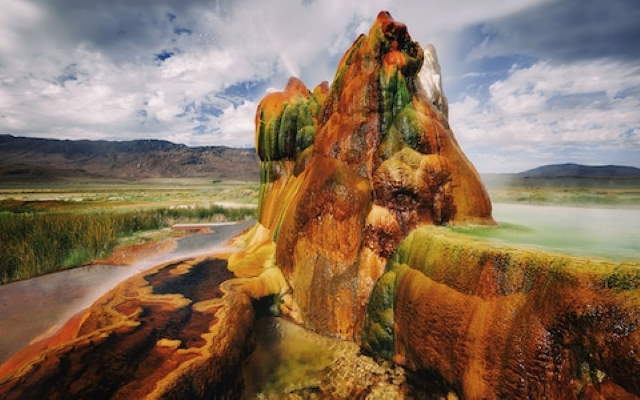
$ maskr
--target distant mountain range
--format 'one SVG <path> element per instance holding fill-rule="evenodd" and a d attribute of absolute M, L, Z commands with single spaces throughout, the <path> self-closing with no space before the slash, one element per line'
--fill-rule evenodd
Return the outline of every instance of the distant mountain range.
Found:
<path fill-rule="evenodd" d="M 546 165 L 518 173 L 482 174 L 483 181 L 488 188 L 493 188 L 519 186 L 541 186 L 594 188 L 603 187 L 615 188 L 640 187 L 640 169 L 629 166 L 610 165 L 592 166 L 571 163 Z"/>
<path fill-rule="evenodd" d="M 3 181 L 42 180 L 70 177 L 120 178 L 130 179 L 151 178 L 205 177 L 215 179 L 258 180 L 258 160 L 255 150 L 215 146 L 191 147 L 162 140 L 107 141 L 103 140 L 66 140 L 20 137 L 9 135 L 0 135 L 0 177 Z M 487 185 L 533 181 L 555 181 L 559 183 L 569 180 L 610 180 L 615 181 L 640 179 L 640 168 L 614 165 L 592 166 L 568 163 L 541 166 L 524 172 L 509 174 L 483 174 L 483 179 Z"/>
<path fill-rule="evenodd" d="M 524 178 L 640 178 L 640 168 L 628 166 L 611 165 L 591 166 L 570 163 L 562 164 L 545 165 L 516 174 Z"/>
<path fill-rule="evenodd" d="M 258 180 L 258 160 L 254 149 L 242 149 L 217 146 L 189 147 L 185 145 L 159 140 L 108 141 L 98 140 L 65 140 L 19 137 L 8 135 L 0 135 L 0 179 L 5 180 L 42 180 L 66 177 L 126 178 L 131 179 L 159 177 L 204 177 L 216 179 Z"/>

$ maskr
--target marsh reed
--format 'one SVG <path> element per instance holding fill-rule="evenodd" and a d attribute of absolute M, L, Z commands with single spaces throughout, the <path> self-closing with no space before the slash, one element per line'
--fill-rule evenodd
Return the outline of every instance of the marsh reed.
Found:
<path fill-rule="evenodd" d="M 214 206 L 205 208 L 185 209 L 159 209 L 123 212 L 71 213 L 42 213 L 34 212 L 18 213 L 5 211 L 0 213 L 0 284 L 25 279 L 55 271 L 75 267 L 96 258 L 108 256 L 119 240 L 140 231 L 155 230 L 180 222 L 208 220 L 217 215 L 226 220 L 238 220 L 255 216 L 255 209 L 237 209 Z"/>

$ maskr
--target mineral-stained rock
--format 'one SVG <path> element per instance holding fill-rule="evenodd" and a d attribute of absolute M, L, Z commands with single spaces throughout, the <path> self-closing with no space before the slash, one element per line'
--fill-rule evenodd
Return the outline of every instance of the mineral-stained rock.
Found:
<path fill-rule="evenodd" d="M 256 140 L 261 162 L 263 192 L 260 205 L 260 229 L 266 230 L 275 250 L 273 263 L 282 273 L 288 285 L 281 285 L 303 325 L 325 334 L 358 341 L 368 353 L 400 363 L 425 378 L 427 390 L 447 396 L 474 399 L 511 398 L 632 398 L 640 394 L 640 338 L 639 265 L 622 265 L 498 247 L 444 234 L 442 230 L 428 225 L 463 224 L 493 224 L 490 201 L 476 171 L 463 154 L 449 127 L 447 101 L 442 89 L 441 73 L 434 47 L 422 48 L 412 41 L 405 26 L 382 11 L 367 35 L 359 36 L 341 60 L 330 88 L 321 86 L 312 93 L 293 78 L 283 92 L 268 95 L 259 106 L 256 118 Z"/>
<path fill-rule="evenodd" d="M 298 79 L 292 78 L 283 92 L 271 93 L 262 100 L 256 113 L 256 144 L 261 161 L 262 188 L 260 206 L 260 223 L 271 232 L 276 246 L 275 261 L 287 280 L 305 325 L 325 334 L 352 339 L 358 335 L 364 315 L 364 308 L 374 284 L 383 272 L 386 261 L 402 238 L 417 224 L 474 223 L 492 223 L 490 202 L 476 171 L 463 154 L 448 127 L 445 97 L 442 92 L 439 67 L 433 48 L 428 49 L 428 72 L 420 79 L 418 75 L 424 60 L 423 49 L 411 39 L 404 25 L 393 20 L 387 12 L 381 12 L 367 35 L 360 35 L 342 58 L 331 86 L 321 85 L 310 93 Z M 426 92 L 420 81 L 428 81 Z"/>
<path fill-rule="evenodd" d="M 530 250 L 502 248 L 434 228 L 424 227 L 415 230 L 403 241 L 389 263 L 388 270 L 378 282 L 369 302 L 362 340 L 363 347 L 371 353 L 398 362 L 412 370 L 437 372 L 437 381 L 467 399 L 507 398 L 511 399 L 634 398 L 640 394 L 640 284 L 640 266 L 548 254 Z"/>
<path fill-rule="evenodd" d="M 236 397 L 241 389 L 239 366 L 249 350 L 247 340 L 253 321 L 253 310 L 248 296 L 225 286 L 234 281 L 226 281 L 234 276 L 225 268 L 226 260 L 201 258 L 161 265 L 132 278 L 105 295 L 86 311 L 73 318 L 54 336 L 25 348 L 0 367 L 0 399 L 111 398 L 133 399 L 148 398 L 201 398 L 227 396 Z"/>

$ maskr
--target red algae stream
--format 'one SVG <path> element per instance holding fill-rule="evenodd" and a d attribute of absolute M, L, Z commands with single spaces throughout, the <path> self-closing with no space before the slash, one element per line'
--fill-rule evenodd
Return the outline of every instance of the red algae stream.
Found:
<path fill-rule="evenodd" d="M 12 354 L 35 340 L 54 332 L 75 314 L 89 306 L 98 298 L 121 282 L 134 275 L 157 265 L 171 260 L 202 255 L 220 251 L 225 242 L 251 225 L 254 221 L 245 221 L 232 225 L 220 226 L 212 233 L 192 235 L 178 239 L 176 248 L 172 252 L 156 255 L 139 261 L 130 266 L 123 266 L 104 264 L 97 264 L 66 270 L 0 286 L 0 324 L 1 328 L 0 343 L 0 363 L 4 362 Z"/>

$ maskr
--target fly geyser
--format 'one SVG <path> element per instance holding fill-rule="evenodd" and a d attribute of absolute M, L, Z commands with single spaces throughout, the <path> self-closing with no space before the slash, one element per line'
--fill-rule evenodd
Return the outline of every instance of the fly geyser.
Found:
<path fill-rule="evenodd" d="M 394 21 L 388 13 L 381 13 L 367 35 L 361 35 L 341 59 L 331 87 L 324 83 L 309 92 L 299 80 L 292 78 L 283 92 L 268 94 L 259 105 L 256 117 L 256 145 L 261 161 L 262 192 L 259 223 L 270 232 L 276 247 L 275 260 L 292 288 L 293 301 L 305 325 L 323 333 L 353 340 L 361 326 L 366 303 L 374 284 L 382 274 L 387 260 L 403 237 L 418 224 L 477 223 L 492 223 L 490 201 L 476 171 L 463 154 L 448 126 L 445 103 L 437 79 L 425 92 L 418 74 L 425 58 L 422 48 L 410 38 L 405 26 Z M 429 59 L 435 61 L 435 53 L 431 50 Z"/>
<path fill-rule="evenodd" d="M 360 35 L 342 58 L 331 86 L 323 82 L 311 91 L 293 77 L 283 92 L 268 94 L 259 105 L 256 116 L 256 144 L 261 162 L 261 191 L 259 221 L 251 236 L 251 252 L 270 253 L 268 266 L 279 269 L 281 309 L 284 314 L 316 332 L 358 342 L 368 354 L 394 361 L 416 372 L 428 392 L 453 393 L 466 399 L 519 398 L 635 398 L 640 392 L 640 308 L 639 295 L 640 271 L 637 264 L 620 264 L 500 247 L 437 229 L 437 225 L 464 224 L 493 224 L 490 201 L 477 173 L 459 147 L 448 124 L 448 105 L 441 87 L 440 67 L 433 46 L 423 49 L 411 39 L 404 24 L 395 22 L 387 12 L 381 12 L 367 35 Z"/>
<path fill-rule="evenodd" d="M 292 77 L 283 91 L 268 94 L 258 105 L 255 120 L 256 149 L 260 159 L 260 200 L 257 224 L 231 242 L 237 251 L 160 265 L 124 282 L 68 322 L 55 334 L 24 349 L 0 367 L 0 398 L 60 398 L 71 396 L 82 398 L 238 398 L 243 384 L 240 366 L 251 351 L 254 317 L 267 309 L 320 334 L 356 342 L 365 354 L 406 367 L 416 398 L 513 399 L 634 399 L 640 396 L 640 265 L 572 257 L 492 244 L 445 230 L 441 225 L 480 224 L 493 225 L 490 200 L 477 172 L 460 149 L 448 125 L 448 105 L 441 86 L 440 69 L 433 46 L 422 49 L 409 35 L 406 27 L 381 11 L 367 35 L 360 35 L 341 59 L 331 86 L 326 81 L 309 91 L 301 81 Z M 310 393 L 321 398 L 369 398 L 365 388 L 325 393 L 317 386 Z"/>

